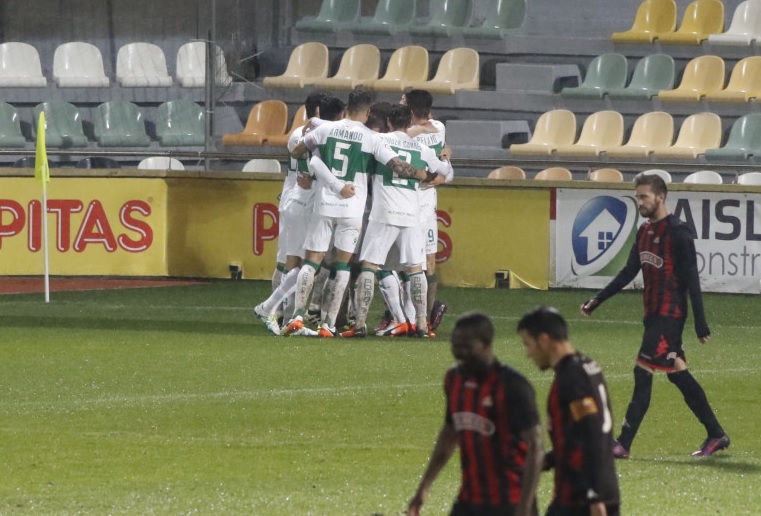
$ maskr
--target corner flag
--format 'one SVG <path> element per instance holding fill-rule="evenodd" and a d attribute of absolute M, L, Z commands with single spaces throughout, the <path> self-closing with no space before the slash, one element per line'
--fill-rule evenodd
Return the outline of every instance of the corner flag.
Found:
<path fill-rule="evenodd" d="M 45 116 L 44 112 L 40 112 L 37 132 L 35 166 L 35 178 L 41 181 L 44 190 L 46 183 L 50 181 L 49 166 L 47 156 L 45 138 Z"/>

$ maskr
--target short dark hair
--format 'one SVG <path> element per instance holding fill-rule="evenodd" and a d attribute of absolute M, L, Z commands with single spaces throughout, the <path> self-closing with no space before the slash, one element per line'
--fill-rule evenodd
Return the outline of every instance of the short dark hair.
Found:
<path fill-rule="evenodd" d="M 635 188 L 642 185 L 649 185 L 654 193 L 657 195 L 667 195 L 668 191 L 666 183 L 662 177 L 654 173 L 646 173 L 644 172 L 637 175 L 634 180 Z"/>
<path fill-rule="evenodd" d="M 345 108 L 345 104 L 339 98 L 326 95 L 320 103 L 320 117 L 322 120 L 333 121 L 338 119 L 342 114 Z"/>
<path fill-rule="evenodd" d="M 541 306 L 534 309 L 523 316 L 517 325 L 516 332 L 525 331 L 534 338 L 545 332 L 552 340 L 561 341 L 568 339 L 568 327 L 565 320 L 557 309 L 553 307 Z"/>
<path fill-rule="evenodd" d="M 411 125 L 412 113 L 409 107 L 399 104 L 392 106 L 388 115 L 388 119 L 392 128 L 396 130 L 405 130 Z"/>
<path fill-rule="evenodd" d="M 376 102 L 370 106 L 370 109 L 367 122 L 365 124 L 369 129 L 376 130 L 379 132 L 387 132 L 388 128 L 387 123 L 388 119 L 388 115 L 392 105 L 387 102 Z"/>
<path fill-rule="evenodd" d="M 461 332 L 467 334 L 468 337 L 476 339 L 491 347 L 495 333 L 495 328 L 490 318 L 484 313 L 472 311 L 462 314 L 456 321 L 452 332 Z"/>
<path fill-rule="evenodd" d="M 319 91 L 313 91 L 306 97 L 305 104 L 306 118 L 312 118 L 316 116 L 316 111 L 323 99 L 327 97 L 326 93 Z"/>
<path fill-rule="evenodd" d="M 349 93 L 347 107 L 349 114 L 356 114 L 369 108 L 372 103 L 371 95 L 366 91 L 360 87 L 358 87 Z"/>
<path fill-rule="evenodd" d="M 406 103 L 416 118 L 421 118 L 426 117 L 430 114 L 433 103 L 433 97 L 429 91 L 420 89 L 414 89 L 409 91 L 405 92 Z"/>

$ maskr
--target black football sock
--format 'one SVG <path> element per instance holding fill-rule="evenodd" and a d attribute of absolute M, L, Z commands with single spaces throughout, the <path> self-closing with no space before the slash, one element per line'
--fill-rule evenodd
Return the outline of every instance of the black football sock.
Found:
<path fill-rule="evenodd" d="M 625 448 L 629 450 L 641 423 L 649 407 L 651 398 L 653 377 L 652 373 L 638 366 L 634 366 L 634 377 L 635 381 L 633 395 L 627 410 L 618 441 Z"/>
<path fill-rule="evenodd" d="M 430 319 L 434 301 L 435 301 L 437 293 L 437 275 L 434 273 L 430 275 L 426 275 L 426 279 L 428 284 L 427 299 L 427 312 Z"/>
<path fill-rule="evenodd" d="M 684 397 L 685 402 L 698 419 L 705 427 L 709 437 L 722 437 L 725 433 L 708 402 L 707 398 L 703 389 L 688 370 L 685 370 L 667 374 L 668 379 L 680 390 Z"/>

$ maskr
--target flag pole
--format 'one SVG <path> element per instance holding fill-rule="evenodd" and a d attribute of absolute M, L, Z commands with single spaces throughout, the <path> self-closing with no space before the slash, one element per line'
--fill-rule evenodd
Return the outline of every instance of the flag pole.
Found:
<path fill-rule="evenodd" d="M 45 303 L 49 303 L 50 301 L 49 255 L 48 232 L 47 201 L 47 187 L 46 182 L 43 181 L 42 196 L 42 210 L 43 242 L 44 264 L 44 279 Z"/>
<path fill-rule="evenodd" d="M 43 234 L 44 272 L 45 302 L 50 303 L 49 262 L 48 226 L 47 207 L 47 183 L 50 179 L 49 170 L 49 165 L 47 157 L 45 135 L 45 112 L 40 111 L 37 132 L 35 163 L 35 178 L 41 181 L 42 191 L 42 206 L 41 210 L 42 214 Z"/>

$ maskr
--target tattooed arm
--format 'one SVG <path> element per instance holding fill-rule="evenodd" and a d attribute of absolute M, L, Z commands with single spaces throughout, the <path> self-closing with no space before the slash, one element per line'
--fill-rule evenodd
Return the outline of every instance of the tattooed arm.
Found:
<path fill-rule="evenodd" d="M 423 170 L 418 169 L 403 161 L 397 156 L 388 161 L 385 165 L 393 170 L 397 177 L 402 178 L 409 178 L 416 179 L 420 181 L 432 180 L 436 175 Z"/>

